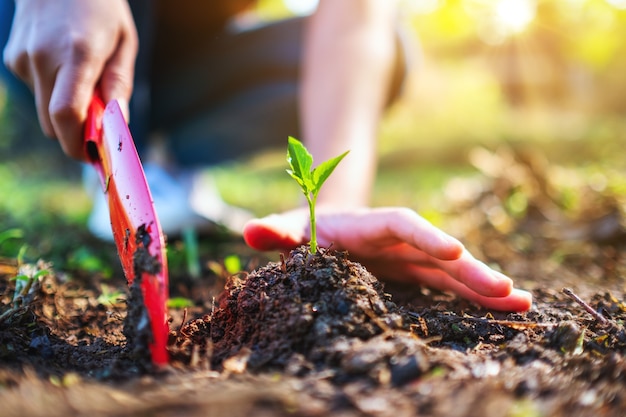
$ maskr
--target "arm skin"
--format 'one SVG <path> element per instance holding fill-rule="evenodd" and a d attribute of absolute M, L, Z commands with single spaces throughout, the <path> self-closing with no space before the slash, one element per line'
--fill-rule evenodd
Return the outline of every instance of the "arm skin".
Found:
<path fill-rule="evenodd" d="M 531 293 L 514 288 L 512 280 L 477 260 L 455 239 L 433 226 L 412 210 L 405 208 L 367 208 L 375 174 L 376 140 L 378 123 L 384 110 L 394 54 L 394 2 L 390 0 L 321 0 L 317 12 L 312 16 L 306 31 L 301 103 L 304 140 L 315 161 L 321 162 L 350 149 L 350 153 L 339 165 L 320 191 L 317 212 L 318 244 L 348 251 L 351 258 L 360 262 L 381 279 L 400 279 L 455 293 L 487 308 L 506 311 L 524 311 L 532 307 Z M 244 228 L 244 238 L 251 247 L 261 250 L 287 250 L 307 242 L 310 235 L 307 209 L 303 208 L 250 221 Z"/>
<path fill-rule="evenodd" d="M 34 93 L 39 120 L 43 131 L 49 137 L 58 139 L 66 155 L 80 160 L 84 160 L 82 129 L 88 106 L 95 88 L 99 83 L 105 103 L 114 98 L 121 99 L 127 115 L 127 103 L 132 92 L 134 65 L 138 47 L 137 34 L 129 7 L 126 0 L 16 0 L 16 10 L 8 43 L 4 51 L 4 64 L 29 86 Z"/>
<path fill-rule="evenodd" d="M 318 201 L 319 205 L 334 205 L 344 207 L 356 207 L 368 204 L 375 175 L 377 130 L 387 99 L 396 51 L 395 34 L 395 16 L 396 8 L 394 0 L 321 0 L 317 10 L 311 17 L 305 30 L 302 83 L 300 106 L 304 142 L 316 161 L 325 161 L 350 149 L 350 154 L 341 163 L 322 189 Z"/>

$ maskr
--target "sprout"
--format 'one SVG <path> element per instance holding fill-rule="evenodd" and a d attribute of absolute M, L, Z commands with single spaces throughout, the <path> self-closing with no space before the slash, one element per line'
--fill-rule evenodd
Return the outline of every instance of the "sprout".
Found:
<path fill-rule="evenodd" d="M 291 169 L 286 170 L 298 183 L 308 202 L 310 215 L 310 252 L 314 255 L 317 251 L 316 225 L 315 210 L 315 204 L 322 185 L 331 174 L 342 159 L 346 156 L 349 151 L 322 163 L 317 167 L 312 169 L 313 160 L 312 156 L 301 142 L 290 136 L 288 142 L 288 149 L 287 160 Z"/>

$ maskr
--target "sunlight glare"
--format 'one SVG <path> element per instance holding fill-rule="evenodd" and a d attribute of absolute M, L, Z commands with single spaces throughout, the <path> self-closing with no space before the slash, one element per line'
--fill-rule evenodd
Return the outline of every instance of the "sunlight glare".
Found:
<path fill-rule="evenodd" d="M 283 0 L 286 7 L 292 12 L 297 15 L 302 16 L 309 15 L 315 11 L 318 5 L 318 0 Z"/>
<path fill-rule="evenodd" d="M 536 12 L 536 5 L 534 0 L 499 0 L 495 12 L 497 21 L 511 33 L 521 33 L 530 23 L 534 19 Z"/>
<path fill-rule="evenodd" d="M 609 4 L 619 9 L 626 9 L 626 0 L 607 0 Z"/>
<path fill-rule="evenodd" d="M 401 9 L 408 12 L 412 14 L 429 14 L 434 12 L 439 9 L 442 5 L 443 0 L 401 0 L 399 4 Z"/>

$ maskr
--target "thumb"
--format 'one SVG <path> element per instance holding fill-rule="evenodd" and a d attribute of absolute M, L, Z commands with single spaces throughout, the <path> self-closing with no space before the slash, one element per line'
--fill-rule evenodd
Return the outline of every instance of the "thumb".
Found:
<path fill-rule="evenodd" d="M 250 220 L 244 227 L 243 236 L 245 241 L 251 248 L 262 251 L 279 250 L 286 250 L 293 249 L 305 240 L 304 229 L 297 217 L 285 215 L 279 215 L 275 214 L 263 218 Z"/>
<path fill-rule="evenodd" d="M 127 123 L 129 122 L 129 114 L 128 103 L 130 100 L 133 88 L 134 74 L 134 66 L 137 50 L 136 39 L 131 36 L 126 36 L 122 41 L 103 69 L 101 79 L 101 89 L 105 103 L 117 98 Z"/>

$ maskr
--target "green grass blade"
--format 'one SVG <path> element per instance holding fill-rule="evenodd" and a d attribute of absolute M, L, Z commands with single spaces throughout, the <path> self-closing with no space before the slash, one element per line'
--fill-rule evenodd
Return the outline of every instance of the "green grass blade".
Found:
<path fill-rule="evenodd" d="M 18 229 L 9 229 L 2 232 L 0 232 L 0 245 L 1 245 L 6 241 L 10 239 L 18 239 L 23 237 L 23 233 L 22 230 Z"/>

